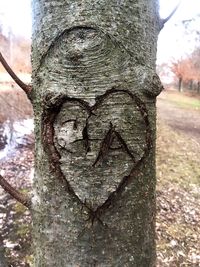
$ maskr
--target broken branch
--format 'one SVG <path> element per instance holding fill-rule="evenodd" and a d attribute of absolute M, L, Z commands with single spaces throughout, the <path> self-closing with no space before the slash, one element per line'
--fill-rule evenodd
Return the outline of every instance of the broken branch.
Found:
<path fill-rule="evenodd" d="M 9 194 L 15 199 L 23 205 L 27 207 L 29 210 L 31 207 L 31 199 L 27 196 L 20 192 L 14 188 L 0 175 L 0 184 L 5 191 Z"/>
<path fill-rule="evenodd" d="M 168 22 L 175 13 L 179 7 L 182 1 L 183 0 L 179 1 L 179 3 L 177 5 L 167 18 L 163 19 L 161 19 L 161 23 L 160 30 L 164 27 L 165 23 Z"/>
<path fill-rule="evenodd" d="M 1 53 L 0 51 L 0 61 L 5 69 L 13 79 L 24 91 L 28 96 L 30 99 L 29 95 L 30 97 L 30 93 L 32 89 L 33 88 L 29 85 L 26 85 L 14 72 L 8 64 L 7 62 Z"/>

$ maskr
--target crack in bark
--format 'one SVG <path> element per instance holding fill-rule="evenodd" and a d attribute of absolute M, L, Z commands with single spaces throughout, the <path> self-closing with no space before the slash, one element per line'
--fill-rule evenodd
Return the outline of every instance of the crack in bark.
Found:
<path fill-rule="evenodd" d="M 86 154 L 91 151 L 90 142 L 88 131 L 88 118 L 86 121 L 86 124 L 84 128 L 83 129 L 82 133 L 84 146 L 85 146 Z"/>
<path fill-rule="evenodd" d="M 71 119 L 67 120 L 63 122 L 62 121 L 62 126 L 66 123 L 70 122 L 74 122 L 73 128 L 74 130 L 77 129 L 77 119 Z"/>
<path fill-rule="evenodd" d="M 105 226 L 105 225 L 100 218 L 103 212 L 111 206 L 120 194 L 124 189 L 131 181 L 134 175 L 136 175 L 139 167 L 140 167 L 144 160 L 148 155 L 152 147 L 152 133 L 149 120 L 148 112 L 145 104 L 136 94 L 132 93 L 128 90 L 122 89 L 113 88 L 108 90 L 102 95 L 96 98 L 96 102 L 92 107 L 85 101 L 81 99 L 77 98 L 71 98 L 67 96 L 60 96 L 54 104 L 49 103 L 51 97 L 47 96 L 46 101 L 46 108 L 43 113 L 43 121 L 42 123 L 43 127 L 42 131 L 43 137 L 44 148 L 49 158 L 50 168 L 53 173 L 57 177 L 66 185 L 66 189 L 76 200 L 80 204 L 87 209 L 89 217 L 88 218 L 93 224 L 96 219 L 100 223 Z M 110 121 L 110 128 L 106 134 L 102 142 L 96 159 L 93 164 L 93 168 L 101 159 L 103 160 L 110 149 L 112 149 L 112 142 L 116 137 L 122 145 L 119 149 L 123 149 L 131 158 L 135 164 L 131 170 L 129 175 L 123 177 L 116 190 L 111 193 L 110 194 L 105 202 L 94 210 L 90 207 L 86 201 L 87 200 L 83 201 L 79 198 L 61 170 L 59 161 L 61 157 L 54 143 L 54 127 L 53 125 L 57 115 L 60 111 L 63 104 L 67 101 L 77 103 L 89 113 L 85 126 L 82 132 L 83 138 L 78 141 L 84 141 L 86 152 L 89 152 L 90 146 L 90 140 L 88 132 L 88 120 L 91 115 L 96 115 L 92 112 L 97 109 L 110 94 L 124 93 L 130 96 L 131 98 L 136 104 L 143 119 L 146 129 L 145 142 L 146 140 L 146 147 L 145 145 L 143 156 L 136 162 L 134 157 L 128 147 L 125 141 L 119 133 L 115 129 Z"/>

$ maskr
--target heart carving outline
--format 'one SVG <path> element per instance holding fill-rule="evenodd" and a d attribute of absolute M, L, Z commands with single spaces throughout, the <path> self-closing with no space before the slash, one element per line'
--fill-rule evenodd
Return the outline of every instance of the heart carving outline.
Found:
<path fill-rule="evenodd" d="M 86 207 L 90 214 L 91 219 L 99 218 L 101 213 L 110 206 L 110 205 L 119 195 L 130 181 L 133 176 L 135 172 L 142 163 L 146 157 L 147 157 L 152 146 L 152 136 L 148 114 L 146 106 L 144 102 L 135 94 L 127 90 L 121 89 L 112 88 L 102 95 L 97 97 L 95 103 L 92 107 L 85 101 L 81 99 L 75 98 L 71 98 L 67 96 L 62 96 L 55 98 L 52 104 L 50 100 L 53 97 L 48 95 L 46 99 L 47 108 L 45 110 L 43 116 L 43 140 L 46 151 L 48 153 L 50 164 L 51 169 L 55 174 L 58 177 L 65 183 L 67 187 L 67 191 L 82 205 Z M 55 136 L 54 123 L 64 103 L 68 101 L 73 103 L 77 103 L 84 109 L 88 112 L 89 116 L 96 110 L 107 97 L 111 95 L 117 93 L 123 93 L 131 97 L 138 109 L 141 115 L 143 121 L 146 128 L 145 141 L 145 145 L 144 152 L 141 158 L 134 164 L 129 174 L 121 178 L 121 180 L 116 189 L 108 195 L 107 199 L 100 205 L 94 209 L 92 208 L 76 194 L 76 192 L 73 187 L 67 179 L 61 169 L 60 162 L 61 155 L 56 147 L 54 138 Z"/>

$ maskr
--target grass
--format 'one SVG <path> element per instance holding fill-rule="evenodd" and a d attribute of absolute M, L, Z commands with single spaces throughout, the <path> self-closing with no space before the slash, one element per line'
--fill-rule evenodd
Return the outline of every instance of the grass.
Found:
<path fill-rule="evenodd" d="M 187 109 L 191 109 L 200 110 L 200 95 L 192 96 L 188 94 L 188 95 L 181 93 L 180 93 L 176 91 L 168 91 L 168 95 L 167 100 L 175 104 L 179 107 Z"/>
<path fill-rule="evenodd" d="M 200 266 L 200 262 L 199 239 L 198 234 L 200 231 L 200 161 L 200 146 L 193 140 L 176 132 L 166 125 L 161 121 L 158 122 L 157 141 L 157 223 L 157 267 L 172 267 L 181 266 L 185 267 Z"/>
<path fill-rule="evenodd" d="M 200 145 L 195 141 L 174 131 L 163 123 L 159 121 L 158 125 L 157 140 L 157 173 L 160 186 L 164 186 L 166 182 L 172 182 L 180 185 L 186 187 L 191 184 L 198 184 L 200 187 L 200 159 L 199 155 L 200 151 Z"/>

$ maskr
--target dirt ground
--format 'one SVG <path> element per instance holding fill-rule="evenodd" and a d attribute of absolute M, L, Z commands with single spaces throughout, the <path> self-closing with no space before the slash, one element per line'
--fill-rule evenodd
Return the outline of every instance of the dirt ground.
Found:
<path fill-rule="evenodd" d="M 200 146 L 200 110 L 195 110 L 190 108 L 188 109 L 183 108 L 179 107 L 174 103 L 169 101 L 169 93 L 173 98 L 173 92 L 165 92 L 164 90 L 158 98 L 157 102 L 158 120 L 162 120 L 163 121 L 174 130 L 183 134 L 196 141 L 199 146 Z M 177 97 L 177 93 L 174 93 L 176 96 Z M 200 99 L 199 102 L 200 104 Z"/>
<path fill-rule="evenodd" d="M 157 166 L 157 221 L 156 225 L 157 241 L 157 267 L 200 267 L 200 242 L 199 238 L 200 228 L 200 139 L 200 100 L 193 98 L 174 92 L 163 92 L 158 98 L 157 104 L 158 110 L 157 129 L 157 148 L 156 152 Z"/>

